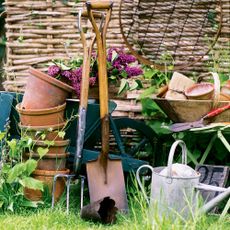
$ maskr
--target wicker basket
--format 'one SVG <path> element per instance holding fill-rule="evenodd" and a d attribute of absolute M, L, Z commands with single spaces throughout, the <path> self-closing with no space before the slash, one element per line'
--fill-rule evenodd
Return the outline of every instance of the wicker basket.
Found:
<path fill-rule="evenodd" d="M 214 108 L 218 108 L 222 106 L 226 105 L 230 103 L 230 101 L 219 101 L 220 89 L 220 84 L 218 75 L 215 73 L 211 73 L 214 78 L 215 89 L 214 98 L 213 100 L 169 100 L 162 98 L 154 98 L 154 100 L 158 105 L 167 115 L 172 121 L 177 122 L 190 122 L 199 120 L 201 118 Z M 226 110 L 226 111 L 220 114 L 212 119 L 212 122 L 230 122 L 230 110 Z"/>

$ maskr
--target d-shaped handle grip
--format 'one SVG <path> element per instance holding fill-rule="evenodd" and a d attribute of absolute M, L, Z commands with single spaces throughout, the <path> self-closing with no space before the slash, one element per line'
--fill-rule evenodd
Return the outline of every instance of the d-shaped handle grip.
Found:
<path fill-rule="evenodd" d="M 93 12 L 94 19 L 95 18 L 100 18 L 100 20 L 103 16 L 103 13 L 99 12 Z M 81 15 L 83 17 L 89 18 L 88 11 L 83 11 Z"/>
<path fill-rule="evenodd" d="M 112 8 L 113 4 L 113 2 L 111 1 L 105 0 L 103 1 L 87 1 L 86 4 L 87 8 L 99 10 L 100 9 L 108 9 Z"/>

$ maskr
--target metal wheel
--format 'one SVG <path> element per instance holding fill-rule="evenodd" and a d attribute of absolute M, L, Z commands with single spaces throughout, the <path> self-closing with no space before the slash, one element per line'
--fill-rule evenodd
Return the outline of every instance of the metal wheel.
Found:
<path fill-rule="evenodd" d="M 114 118 L 110 117 L 110 125 L 111 129 L 110 136 L 110 153 L 116 154 L 120 154 L 122 156 L 126 156 L 148 161 L 151 165 L 155 165 L 157 161 L 157 154 L 156 150 L 157 148 L 158 140 L 157 136 L 153 130 L 143 122 L 135 120 L 128 118 Z M 99 135 L 100 131 L 97 129 L 86 142 L 85 145 L 87 149 L 92 149 L 100 151 L 100 144 L 101 136 Z"/>

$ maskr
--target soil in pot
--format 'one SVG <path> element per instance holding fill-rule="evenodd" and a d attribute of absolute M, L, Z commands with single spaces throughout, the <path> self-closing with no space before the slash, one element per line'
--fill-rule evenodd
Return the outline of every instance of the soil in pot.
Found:
<path fill-rule="evenodd" d="M 69 169 L 65 169 L 67 170 L 60 171 L 56 171 L 40 170 L 35 170 L 32 174 L 33 178 L 37 179 L 43 182 L 44 182 L 44 184 L 48 186 L 50 194 L 51 195 L 52 193 L 53 179 L 55 175 L 60 174 L 69 174 Z M 42 193 L 40 190 L 36 190 L 27 188 L 24 189 L 24 194 L 27 199 L 34 201 L 38 201 L 42 199 Z M 56 184 L 56 188 L 54 198 L 55 196 L 55 201 L 57 201 L 65 190 L 65 184 L 66 180 L 63 178 L 58 178 Z"/>
<path fill-rule="evenodd" d="M 20 124 L 19 123 L 19 127 L 22 131 L 22 133 L 30 137 L 34 140 L 38 141 L 39 140 L 57 141 L 61 141 L 65 138 L 60 135 L 59 134 L 61 130 L 62 132 L 66 124 L 66 122 L 64 122 L 62 123 L 53 125 L 43 126 L 28 126 Z"/>
<path fill-rule="evenodd" d="M 64 103 L 66 99 L 74 89 L 70 86 L 57 79 L 54 78 L 40 71 L 30 67 L 29 71 L 29 75 L 22 102 L 22 107 L 26 109 L 43 109 L 48 108 L 55 107 Z"/>
<path fill-rule="evenodd" d="M 64 112 L 66 107 L 66 103 L 63 104 L 59 106 L 46 109 L 27 109 L 23 108 L 21 103 L 20 103 L 16 105 L 16 108 L 19 113 L 20 119 L 21 124 L 25 126 L 43 126 L 54 125 L 64 123 Z"/>
<path fill-rule="evenodd" d="M 51 143 L 50 144 L 45 141 L 34 141 L 33 152 L 38 153 L 38 149 L 39 147 L 44 148 L 48 148 L 48 152 L 46 153 L 51 154 L 64 154 L 66 151 L 67 146 L 69 145 L 70 141 L 68 138 L 67 140 L 55 141 Z"/>
<path fill-rule="evenodd" d="M 39 154 L 31 152 L 29 153 L 25 153 L 23 157 L 26 160 L 30 158 L 32 158 L 36 160 L 37 162 L 37 168 L 35 169 L 44 170 L 48 170 L 52 171 L 57 170 L 64 170 L 66 167 L 66 159 L 68 155 L 67 153 L 61 154 L 48 154 L 48 153 L 43 156 L 41 160 Z"/>

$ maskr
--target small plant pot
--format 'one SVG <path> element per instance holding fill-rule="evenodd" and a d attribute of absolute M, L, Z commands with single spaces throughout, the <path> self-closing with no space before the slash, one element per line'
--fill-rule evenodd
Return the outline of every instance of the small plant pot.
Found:
<path fill-rule="evenodd" d="M 66 103 L 56 107 L 45 109 L 26 109 L 22 107 L 21 103 L 20 103 L 16 105 L 16 108 L 19 113 L 20 119 L 21 124 L 25 126 L 44 126 L 60 124 L 64 122 L 64 112 L 66 105 Z"/>
<path fill-rule="evenodd" d="M 185 90 L 185 96 L 190 99 L 199 100 L 207 100 L 212 99 L 214 91 L 214 85 L 211 83 L 197 83 L 199 84 L 194 84 L 194 85 Z"/>
<path fill-rule="evenodd" d="M 34 141 L 33 152 L 38 153 L 38 149 L 39 147 L 44 148 L 48 148 L 48 152 L 46 153 L 51 154 L 65 154 L 67 146 L 69 145 L 70 141 L 69 139 L 66 140 L 54 141 L 54 143 L 48 144 L 44 141 Z"/>
<path fill-rule="evenodd" d="M 66 124 L 66 122 L 64 122 L 62 123 L 53 125 L 43 126 L 30 126 L 22 125 L 20 122 L 19 126 L 23 133 L 30 137 L 34 140 L 38 141 L 39 140 L 45 140 L 43 139 L 50 141 L 61 141 L 65 138 L 60 136 L 59 137 L 59 132 L 62 131 Z"/>
<path fill-rule="evenodd" d="M 53 179 L 55 175 L 60 174 L 69 174 L 69 169 L 65 169 L 67 170 L 58 171 L 40 170 L 36 170 L 32 173 L 32 177 L 45 183 L 43 184 L 46 185 L 47 185 L 49 189 L 49 193 L 51 194 L 52 193 Z M 34 201 L 38 201 L 42 199 L 42 193 L 40 190 L 36 190 L 27 188 L 24 189 L 24 194 L 27 199 Z M 54 196 L 56 201 L 58 200 L 64 191 L 65 189 L 65 184 L 66 180 L 63 178 L 58 178 L 56 184 L 56 188 Z"/>
<path fill-rule="evenodd" d="M 22 108 L 27 109 L 42 109 L 55 107 L 64 103 L 66 99 L 69 95 L 74 89 L 70 86 L 66 84 L 61 81 L 54 78 L 40 71 L 30 67 L 29 72 L 30 76 L 29 76 L 25 90 L 25 91 L 22 102 Z"/>
<path fill-rule="evenodd" d="M 52 171 L 57 170 L 64 170 L 66 167 L 66 159 L 68 155 L 67 153 L 61 154 L 48 154 L 48 153 L 40 159 L 40 158 L 39 154 L 31 152 L 32 153 L 25 153 L 23 157 L 24 157 L 25 161 L 26 160 L 30 158 L 32 158 L 36 160 L 37 162 L 37 168 L 35 169 L 42 170 L 48 170 Z"/>

